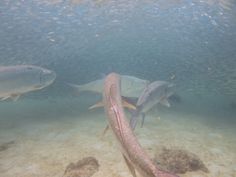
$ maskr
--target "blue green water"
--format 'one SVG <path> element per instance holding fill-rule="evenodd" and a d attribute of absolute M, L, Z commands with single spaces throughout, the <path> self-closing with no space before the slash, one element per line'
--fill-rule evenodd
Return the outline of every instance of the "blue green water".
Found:
<path fill-rule="evenodd" d="M 236 31 L 235 14 L 236 4 L 231 0 L 215 2 L 187 1 L 128 1 L 96 1 L 84 1 L 77 3 L 73 1 L 30 1 L 26 0 L 17 2 L 9 0 L 2 0 L 0 6 L 1 13 L 0 44 L 0 65 L 33 64 L 45 67 L 56 71 L 58 76 L 55 84 L 46 90 L 34 94 L 45 100 L 48 96 L 59 97 L 71 95 L 64 82 L 79 83 L 85 83 L 96 79 L 100 79 L 102 74 L 106 74 L 113 71 L 123 74 L 131 75 L 149 80 L 170 80 L 171 76 L 175 76 L 173 81 L 176 85 L 176 91 L 194 102 L 213 100 L 208 105 L 217 104 L 232 107 L 235 111 L 236 79 L 236 49 Z"/>
<path fill-rule="evenodd" d="M 229 125 L 232 129 L 236 126 L 236 13 L 236 2 L 232 0 L 211 0 L 207 1 L 185 0 L 163 0 L 155 1 L 133 0 L 129 1 L 121 0 L 116 1 L 110 0 L 91 1 L 83 0 L 78 2 L 71 0 L 0 0 L 0 65 L 33 64 L 53 70 L 57 73 L 57 78 L 53 84 L 45 89 L 23 95 L 17 102 L 7 101 L 0 102 L 0 120 L 3 119 L 0 128 L 5 129 L 12 124 L 4 120 L 19 119 L 35 116 L 38 121 L 57 117 L 59 122 L 60 117 L 79 115 L 87 111 L 88 106 L 99 100 L 99 96 L 87 94 L 76 94 L 65 83 L 83 84 L 103 77 L 102 75 L 107 74 L 112 71 L 153 81 L 158 80 L 166 80 L 175 83 L 175 91 L 181 98 L 178 102 L 172 101 L 172 107 L 167 109 L 178 113 L 182 112 L 192 114 L 210 116 L 209 120 L 210 124 L 217 121 L 223 126 Z M 18 123 L 13 123 L 15 127 Z M 45 101 L 45 105 L 41 103 Z"/>

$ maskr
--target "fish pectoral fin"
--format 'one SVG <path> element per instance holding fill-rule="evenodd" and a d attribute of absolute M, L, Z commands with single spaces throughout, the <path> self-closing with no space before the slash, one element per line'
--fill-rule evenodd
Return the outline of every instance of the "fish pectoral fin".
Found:
<path fill-rule="evenodd" d="M 21 95 L 22 94 L 13 94 L 9 97 L 14 101 L 17 101 Z"/>
<path fill-rule="evenodd" d="M 125 107 L 132 110 L 136 110 L 136 106 L 135 106 L 124 99 L 122 97 L 122 103 L 123 107 Z"/>
<path fill-rule="evenodd" d="M 109 129 L 109 125 L 107 125 L 104 129 L 100 137 L 100 138 L 102 141 L 106 133 Z"/>
<path fill-rule="evenodd" d="M 122 98 L 122 103 L 123 107 L 133 110 L 136 110 L 136 107 L 132 104 L 123 99 Z M 100 101 L 95 104 L 89 107 L 89 111 L 90 110 L 95 108 L 104 107 L 104 105 L 103 101 Z"/>
<path fill-rule="evenodd" d="M 13 101 L 17 101 L 21 95 L 22 94 L 10 94 L 12 95 L 8 95 L 1 98 L 1 102 L 2 101 L 9 99 L 9 98 L 13 100 Z"/>
<path fill-rule="evenodd" d="M 123 156 L 127 166 L 128 166 L 129 170 L 131 173 L 133 177 L 137 177 L 134 166 L 130 163 L 130 161 L 126 158 L 124 154 L 123 155 Z"/>
<path fill-rule="evenodd" d="M 12 96 L 4 96 L 6 97 L 2 97 L 1 100 L 2 101 L 6 100 Z"/>
<path fill-rule="evenodd" d="M 100 101 L 95 104 L 89 107 L 89 111 L 90 110 L 95 108 L 104 107 L 104 105 L 103 101 Z"/>
<path fill-rule="evenodd" d="M 161 104 L 165 106 L 170 107 L 170 104 L 166 98 L 165 98 L 161 100 L 160 103 Z"/>
<path fill-rule="evenodd" d="M 102 136 L 103 137 L 104 137 L 106 133 L 109 129 L 109 125 L 107 125 L 103 131 Z"/>

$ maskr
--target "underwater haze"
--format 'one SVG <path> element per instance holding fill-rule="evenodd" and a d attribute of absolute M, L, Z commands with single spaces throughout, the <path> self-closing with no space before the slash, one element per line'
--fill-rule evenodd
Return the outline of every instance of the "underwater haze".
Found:
<path fill-rule="evenodd" d="M 158 80 L 167 81 L 174 84 L 174 95 L 170 101 L 170 108 L 156 104 L 151 111 L 146 114 L 145 123 L 142 129 L 138 123 L 136 131 L 139 141 L 153 158 L 160 147 L 176 147 L 188 150 L 198 155 L 208 169 L 208 173 L 199 170 L 179 174 L 180 177 L 236 177 L 236 142 L 235 138 L 236 126 L 236 1 L 232 0 L 59 0 L 0 0 L 0 66 L 23 65 L 34 65 L 54 71 L 58 78 L 48 87 L 22 95 L 17 101 L 5 100 L 0 102 L 0 177 L 29 177 L 33 176 L 46 177 L 66 176 L 66 166 L 72 162 L 76 162 L 87 156 L 94 156 L 99 161 L 99 168 L 92 176 L 97 177 L 109 176 L 120 177 L 132 176 L 122 158 L 110 131 L 102 139 L 100 135 L 108 122 L 102 108 L 94 110 L 87 109 L 101 99 L 101 94 L 75 91 L 68 83 L 82 85 L 98 79 L 102 79 L 111 72 L 132 76 L 152 82 Z"/>

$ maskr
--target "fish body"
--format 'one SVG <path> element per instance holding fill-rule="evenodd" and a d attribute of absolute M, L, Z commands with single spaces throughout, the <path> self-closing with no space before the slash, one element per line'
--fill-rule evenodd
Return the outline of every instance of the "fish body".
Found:
<path fill-rule="evenodd" d="M 41 89 L 51 84 L 55 80 L 56 76 L 55 72 L 41 67 L 30 65 L 17 65 L 13 66 L 0 66 L 0 99 L 5 100 L 9 98 L 11 98 L 16 101 L 19 97 L 21 95 L 28 92 Z"/>
<path fill-rule="evenodd" d="M 139 97 L 139 96 L 142 92 L 145 87 L 146 89 L 146 87 L 149 83 L 149 81 L 147 80 L 140 79 L 133 76 L 123 75 L 121 75 L 121 95 L 125 97 L 132 97 L 136 98 Z"/>
<path fill-rule="evenodd" d="M 125 97 L 139 97 L 139 96 L 144 88 L 149 84 L 149 81 L 137 78 L 133 76 L 123 75 L 121 75 L 121 95 Z M 102 95 L 103 91 L 104 79 L 99 79 L 101 80 L 96 80 L 82 85 L 70 84 L 69 85 L 75 88 L 80 92 L 85 91 L 90 91 L 92 92 L 101 93 Z"/>
<path fill-rule="evenodd" d="M 143 90 L 137 102 L 136 106 L 141 109 L 142 112 L 146 112 L 150 110 L 152 107 L 158 103 L 160 103 L 165 105 L 168 107 L 171 105 L 167 102 L 167 98 L 173 94 L 173 92 L 169 89 L 174 85 L 170 83 L 165 81 L 155 81 L 151 83 Z"/>
<path fill-rule="evenodd" d="M 111 128 L 114 135 L 120 146 L 121 151 L 126 162 L 133 176 L 136 177 L 136 170 L 144 177 L 177 177 L 176 175 L 168 173 L 159 169 L 156 165 L 146 153 L 143 149 L 139 143 L 130 126 L 126 118 L 122 105 L 121 96 L 120 79 L 119 75 L 115 74 L 116 73 L 111 73 L 106 77 L 104 87 L 103 99 L 105 110 L 109 123 L 109 127 Z"/>
<path fill-rule="evenodd" d="M 159 103 L 168 107 L 170 107 L 170 105 L 167 99 L 169 99 L 167 98 L 173 94 L 172 90 L 171 92 L 171 87 L 173 87 L 173 84 L 170 83 L 165 81 L 154 81 L 147 86 L 140 95 L 136 104 L 136 111 L 134 111 L 134 112 L 131 119 L 131 127 L 134 128 L 135 128 L 137 121 L 141 114 L 142 116 L 142 125 L 144 121 L 145 113 L 147 112 L 154 106 Z"/>
<path fill-rule="evenodd" d="M 100 79 L 98 80 L 92 81 L 88 83 L 80 85 L 68 83 L 68 85 L 74 88 L 79 92 L 90 91 L 88 92 L 102 93 L 103 89 L 103 87 L 104 79 Z"/>

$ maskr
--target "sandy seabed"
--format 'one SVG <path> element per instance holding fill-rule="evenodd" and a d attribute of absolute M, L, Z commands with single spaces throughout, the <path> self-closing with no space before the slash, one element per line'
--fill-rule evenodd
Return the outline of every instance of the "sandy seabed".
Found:
<path fill-rule="evenodd" d="M 62 177 L 68 164 L 72 162 L 76 162 L 84 157 L 91 156 L 95 157 L 98 161 L 100 166 L 98 171 L 92 177 L 132 177 L 128 170 L 110 130 L 102 138 L 102 133 L 107 124 L 105 114 L 101 111 L 93 111 L 76 116 L 68 117 L 64 116 L 40 120 L 36 117 L 26 118 L 21 118 L 13 120 L 5 119 L 1 116 L 0 133 L 0 145 L 9 142 L 9 147 L 0 151 L 0 177 Z M 190 172 L 178 175 L 181 177 L 236 177 L 236 133 L 235 124 L 227 124 L 223 119 L 216 119 L 220 122 L 212 121 L 208 121 L 210 118 L 184 113 L 179 113 L 171 112 L 163 112 L 158 115 L 154 112 L 147 115 L 143 129 L 137 126 L 136 134 L 140 142 L 147 152 L 153 157 L 157 149 L 163 146 L 168 147 L 177 147 L 195 153 L 204 163 L 209 170 L 209 174 L 201 171 Z"/>

